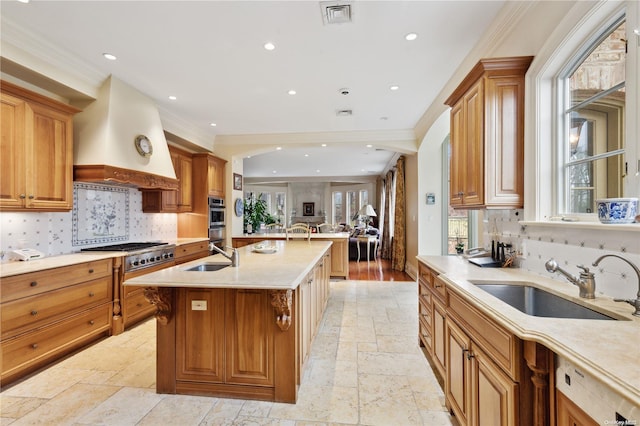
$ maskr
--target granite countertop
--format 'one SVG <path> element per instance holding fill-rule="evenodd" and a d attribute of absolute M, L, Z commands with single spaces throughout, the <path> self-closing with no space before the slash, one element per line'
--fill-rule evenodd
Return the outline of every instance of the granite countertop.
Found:
<path fill-rule="evenodd" d="M 631 315 L 634 309 L 630 304 L 614 302 L 610 297 L 596 294 L 596 299 L 590 300 L 578 297 L 578 288 L 571 284 L 518 269 L 490 268 L 480 268 L 457 256 L 418 256 L 417 259 L 438 272 L 452 290 L 464 296 L 487 315 L 523 340 L 539 342 L 557 354 L 567 358 L 640 408 L 640 369 L 637 364 L 640 359 L 640 318 Z M 471 282 L 476 280 L 498 282 L 525 282 L 618 319 L 617 321 L 545 318 L 526 315 L 477 287 Z"/>
<path fill-rule="evenodd" d="M 130 279 L 124 282 L 125 286 L 181 287 L 208 288 L 240 288 L 263 289 L 295 289 L 330 247 L 332 243 L 328 241 L 265 241 L 261 244 L 268 247 L 275 246 L 277 250 L 275 253 L 258 253 L 253 251 L 255 244 L 238 249 L 240 256 L 239 267 L 233 267 L 229 266 L 220 270 L 211 272 L 187 271 L 190 267 L 204 263 L 229 264 L 232 263 L 220 254 L 203 258 Z"/>
<path fill-rule="evenodd" d="M 126 256 L 127 252 L 120 251 L 100 252 L 79 252 L 53 256 L 49 256 L 39 259 L 27 261 L 8 261 L 0 263 L 0 278 L 27 273 L 36 272 L 43 270 L 62 267 L 76 264 L 106 259 L 110 258 Z M 178 246 L 191 243 L 210 240 L 207 238 L 175 238 L 161 241 Z"/>
<path fill-rule="evenodd" d="M 286 239 L 286 233 L 254 233 L 250 234 L 235 235 L 231 238 L 237 238 L 254 239 L 258 238 L 273 239 Z M 320 239 L 324 238 L 337 239 L 344 239 L 349 238 L 349 233 L 345 232 L 339 232 L 335 233 L 311 233 L 311 239 Z"/>

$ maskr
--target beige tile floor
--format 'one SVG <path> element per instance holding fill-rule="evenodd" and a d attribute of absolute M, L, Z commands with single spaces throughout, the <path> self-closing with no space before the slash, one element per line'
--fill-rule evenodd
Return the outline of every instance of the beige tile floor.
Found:
<path fill-rule="evenodd" d="M 155 320 L 148 321 L 120 335 L 107 338 L 79 353 L 0 393 L 1 424 L 84 425 L 330 425 L 452 425 L 451 420 L 444 406 L 443 393 L 417 343 L 417 305 L 416 282 L 332 281 L 331 296 L 310 356 L 299 391 L 298 403 L 290 404 L 176 395 L 155 394 Z"/>

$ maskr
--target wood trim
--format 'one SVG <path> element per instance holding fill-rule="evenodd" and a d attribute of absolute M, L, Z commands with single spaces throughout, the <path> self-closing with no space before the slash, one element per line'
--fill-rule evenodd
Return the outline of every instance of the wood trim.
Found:
<path fill-rule="evenodd" d="M 553 368 L 553 353 L 542 345 L 531 341 L 523 341 L 523 355 L 528 367 L 532 372 L 531 380 L 534 386 L 532 398 L 533 419 L 532 426 L 542 426 L 549 425 L 550 419 L 550 372 Z"/>
<path fill-rule="evenodd" d="M 114 183 L 134 185 L 140 189 L 178 190 L 179 186 L 178 179 L 127 169 L 106 165 L 76 165 L 74 168 L 74 181 L 95 182 L 110 182 Z"/>
<path fill-rule="evenodd" d="M 176 317 L 168 317 L 167 323 L 163 325 L 160 321 L 156 321 L 157 333 L 157 339 L 156 348 L 162 348 L 162 350 L 156 350 L 156 389 L 157 393 L 176 394 Z M 171 305 L 175 306 L 176 297 L 175 296 L 176 291 L 173 287 L 165 290 L 167 290 Z"/>
<path fill-rule="evenodd" d="M 80 113 L 82 110 L 75 107 L 29 90 L 6 81 L 0 80 L 0 88 L 2 92 L 8 93 L 21 98 L 30 102 L 34 102 L 56 110 L 72 114 Z"/>

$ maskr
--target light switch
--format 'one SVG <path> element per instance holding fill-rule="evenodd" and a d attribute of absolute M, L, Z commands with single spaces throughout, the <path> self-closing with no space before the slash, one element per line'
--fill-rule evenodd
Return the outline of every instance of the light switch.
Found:
<path fill-rule="evenodd" d="M 207 301 L 205 300 L 192 300 L 191 302 L 191 306 L 192 310 L 197 311 L 206 311 L 207 309 Z"/>

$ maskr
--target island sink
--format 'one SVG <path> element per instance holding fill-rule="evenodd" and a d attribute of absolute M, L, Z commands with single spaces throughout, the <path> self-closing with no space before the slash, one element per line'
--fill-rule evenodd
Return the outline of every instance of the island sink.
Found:
<path fill-rule="evenodd" d="M 231 265 L 227 264 L 207 263 L 203 263 L 198 265 L 197 265 L 184 270 L 187 271 L 193 271 L 206 272 L 217 271 L 227 267 Z"/>
<path fill-rule="evenodd" d="M 609 316 L 593 310 L 576 303 L 535 287 L 524 285 L 519 285 L 500 283 L 473 283 L 479 288 L 526 314 L 539 317 L 580 319 L 603 320 L 615 320 L 617 319 Z"/>

